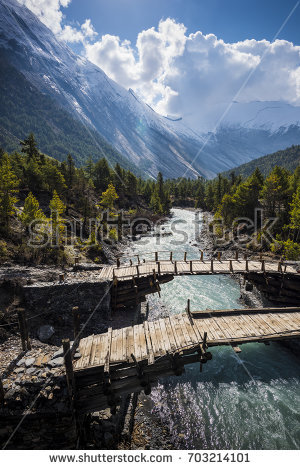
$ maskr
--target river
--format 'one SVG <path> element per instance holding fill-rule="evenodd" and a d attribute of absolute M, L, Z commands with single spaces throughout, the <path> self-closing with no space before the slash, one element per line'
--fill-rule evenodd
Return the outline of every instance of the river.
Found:
<path fill-rule="evenodd" d="M 186 372 L 180 377 L 162 378 L 152 392 L 153 407 L 152 412 L 159 416 L 163 422 L 169 429 L 176 448 L 189 449 L 300 449 L 300 359 L 279 344 L 273 343 L 269 346 L 258 343 L 241 345 L 242 353 L 238 355 L 229 346 L 210 348 L 214 358 L 205 364 L 200 374 L 199 364 L 186 366 Z M 213 309 L 242 308 L 239 284 L 230 276 L 185 276 L 176 278 L 171 282 L 161 286 L 161 298 L 156 294 L 149 296 L 150 310 L 149 320 L 162 316 L 180 313 L 185 309 L 187 300 L 191 298 L 191 309 Z M 130 252 L 143 256 L 145 252 L 164 251 L 173 251 L 175 259 L 181 259 L 185 250 L 188 254 L 188 259 L 199 259 L 200 245 L 195 246 L 195 213 L 184 209 L 173 209 L 171 219 L 163 225 L 169 236 L 144 238 L 131 244 Z M 201 228 L 201 219 L 197 225 Z M 185 235 L 176 232 L 184 231 Z"/>

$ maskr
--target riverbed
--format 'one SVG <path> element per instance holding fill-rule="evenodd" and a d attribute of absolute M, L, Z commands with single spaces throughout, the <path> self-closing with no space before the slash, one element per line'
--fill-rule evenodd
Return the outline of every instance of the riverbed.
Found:
<path fill-rule="evenodd" d="M 201 373 L 199 364 L 186 366 L 186 372 L 182 376 L 161 379 L 157 387 L 153 388 L 148 405 L 152 414 L 159 418 L 168 429 L 175 448 L 186 449 L 300 449 L 300 359 L 287 349 L 273 342 L 269 346 L 259 343 L 242 345 L 242 353 L 237 355 L 230 346 L 210 348 L 214 359 L 205 364 Z M 156 293 L 148 297 L 150 308 L 149 320 L 182 312 L 186 308 L 187 299 L 191 299 L 191 310 L 211 309 L 244 308 L 240 298 L 240 287 L 238 282 L 229 276 L 214 275 L 216 276 L 183 276 L 161 286 L 161 299 Z M 173 251 L 173 259 L 183 259 L 183 253 L 187 251 L 187 259 L 199 259 L 201 246 L 196 240 L 202 224 L 201 214 L 197 219 L 195 212 L 182 209 L 173 209 L 171 218 L 157 229 L 165 236 L 156 237 L 150 236 L 133 243 L 130 248 L 130 257 L 135 253 L 147 258 L 153 257 L 153 252 L 160 251 L 160 257 L 167 256 L 167 252 Z"/>

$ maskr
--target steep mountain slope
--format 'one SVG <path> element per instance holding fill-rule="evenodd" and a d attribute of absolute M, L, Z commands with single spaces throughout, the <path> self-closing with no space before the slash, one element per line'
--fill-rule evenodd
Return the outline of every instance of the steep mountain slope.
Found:
<path fill-rule="evenodd" d="M 88 128 L 81 123 L 49 96 L 40 92 L 19 72 L 2 57 L 0 53 L 0 146 L 9 152 L 20 149 L 19 142 L 33 130 L 39 146 L 44 153 L 63 161 L 70 152 L 78 167 L 85 163 L 86 158 L 91 155 L 96 160 L 106 156 L 112 165 L 118 162 L 125 168 L 139 173 L 139 169 L 126 159 L 101 137 L 99 133 L 92 128 Z"/>
<path fill-rule="evenodd" d="M 159 170 L 167 177 L 189 176 L 194 177 L 200 174 L 207 177 L 213 177 L 217 173 L 238 165 L 261 155 L 300 142 L 300 128 L 296 118 L 299 108 L 286 110 L 287 118 L 284 123 L 271 122 L 268 115 L 266 124 L 254 118 L 257 114 L 257 108 L 263 107 L 268 108 L 268 104 L 254 105 L 250 104 L 249 112 L 234 111 L 233 116 L 212 134 L 201 132 L 196 133 L 186 125 L 184 119 L 172 119 L 160 116 L 138 98 L 132 90 L 126 90 L 107 77 L 103 71 L 82 57 L 77 55 L 65 44 L 58 41 L 49 29 L 38 20 L 26 7 L 22 6 L 15 0 L 0 0 L 0 48 L 2 56 L 16 69 L 41 93 L 50 97 L 76 120 L 86 127 L 88 134 L 91 129 L 102 136 L 133 164 L 154 177 Z M 11 127 L 5 125 L 2 130 L 3 134 L 11 132 Z M 88 156 L 80 154 L 82 160 Z"/>
<path fill-rule="evenodd" d="M 247 177 L 251 175 L 257 167 L 259 168 L 263 175 L 266 176 L 271 172 L 275 165 L 281 166 L 285 168 L 290 171 L 294 171 L 299 164 L 300 166 L 300 145 L 296 145 L 298 146 L 293 146 L 284 150 L 280 150 L 275 153 L 261 157 L 245 164 L 241 165 L 226 172 L 222 173 L 224 176 L 229 177 L 231 172 L 235 171 L 235 174 L 240 175 Z"/>

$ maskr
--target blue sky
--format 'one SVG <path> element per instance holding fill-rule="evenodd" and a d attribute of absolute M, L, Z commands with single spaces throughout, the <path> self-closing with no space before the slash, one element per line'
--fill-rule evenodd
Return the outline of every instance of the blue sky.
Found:
<path fill-rule="evenodd" d="M 234 42 L 250 38 L 272 40 L 285 19 L 297 2 L 292 0 L 162 0 L 72 0 L 71 4 L 64 10 L 67 20 L 82 23 L 86 18 L 90 18 L 96 30 L 100 35 L 107 34 L 117 35 L 134 43 L 137 35 L 141 30 L 150 28 L 157 25 L 161 19 L 170 17 L 185 24 L 188 34 L 199 30 L 206 34 L 212 33 L 228 42 Z M 278 37 L 300 45 L 300 6 L 296 11 Z"/>

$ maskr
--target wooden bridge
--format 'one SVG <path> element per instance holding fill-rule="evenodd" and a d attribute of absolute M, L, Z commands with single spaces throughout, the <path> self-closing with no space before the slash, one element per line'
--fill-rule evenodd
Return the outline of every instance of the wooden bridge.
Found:
<path fill-rule="evenodd" d="M 269 261 L 261 259 L 254 260 L 246 259 L 239 259 L 238 252 L 235 259 L 221 259 L 221 253 L 218 254 L 217 259 L 205 259 L 202 250 L 197 260 L 188 260 L 186 251 L 183 256 L 183 260 L 173 260 L 173 252 L 156 252 L 151 254 L 154 259 L 150 260 L 143 259 L 137 254 L 135 263 L 131 260 L 128 264 L 121 265 L 120 261 L 114 266 L 107 266 L 103 267 L 99 274 L 99 278 L 109 280 L 113 282 L 113 287 L 111 293 L 113 309 L 123 306 L 133 305 L 146 300 L 145 296 L 151 293 L 160 292 L 160 284 L 171 281 L 175 276 L 198 275 L 235 274 L 241 274 L 249 276 L 257 274 L 266 279 L 268 275 L 276 279 L 280 286 L 279 291 L 284 287 L 284 279 L 292 277 L 294 281 L 300 279 L 299 266 L 295 263 L 288 263 L 280 261 Z M 160 253 L 164 253 L 165 259 L 159 259 Z"/>
<path fill-rule="evenodd" d="M 190 312 L 189 302 L 185 313 L 115 330 L 110 329 L 105 333 L 88 337 L 81 340 L 79 346 L 82 357 L 66 368 L 68 381 L 74 392 L 76 407 L 80 414 L 98 410 L 110 406 L 113 410 L 118 403 L 120 395 L 144 389 L 146 393 L 150 393 L 152 385 L 156 383 L 159 377 L 169 375 L 182 375 L 186 364 L 200 362 L 200 369 L 212 356 L 208 348 L 214 346 L 231 345 L 236 352 L 240 352 L 238 345 L 251 342 L 268 342 L 300 337 L 300 307 L 206 311 Z"/>

